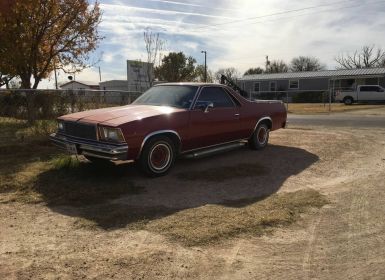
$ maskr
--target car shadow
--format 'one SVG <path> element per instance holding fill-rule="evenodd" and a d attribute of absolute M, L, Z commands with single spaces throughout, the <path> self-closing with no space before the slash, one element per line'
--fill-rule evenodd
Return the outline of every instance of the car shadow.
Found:
<path fill-rule="evenodd" d="M 54 211 L 65 215 L 82 218 L 105 230 L 120 228 L 128 226 L 135 226 L 138 222 L 149 221 L 170 215 L 179 211 L 211 204 L 216 204 L 228 207 L 242 207 L 252 204 L 277 192 L 288 178 L 300 173 L 319 160 L 318 156 L 303 149 L 285 146 L 270 145 L 261 151 L 251 151 L 245 147 L 228 152 L 199 159 L 181 159 L 177 161 L 173 170 L 166 176 L 158 178 L 147 178 L 140 173 L 134 164 L 110 164 L 96 165 L 86 162 L 81 162 L 76 167 L 53 169 L 40 174 L 35 183 L 35 191 L 39 193 L 47 205 Z"/>

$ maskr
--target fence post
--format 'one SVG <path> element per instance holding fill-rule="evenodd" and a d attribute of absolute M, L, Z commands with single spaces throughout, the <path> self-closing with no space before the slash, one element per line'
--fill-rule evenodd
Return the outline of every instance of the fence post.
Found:
<path fill-rule="evenodd" d="M 289 99 L 288 91 L 286 91 L 286 102 L 287 112 L 289 108 L 288 97 Z"/>
<path fill-rule="evenodd" d="M 331 91 L 329 91 L 329 114 L 331 111 Z"/>
<path fill-rule="evenodd" d="M 36 118 L 35 101 L 35 91 L 31 91 L 29 92 L 27 91 L 25 92 L 27 104 L 27 115 L 29 125 L 34 123 Z"/>

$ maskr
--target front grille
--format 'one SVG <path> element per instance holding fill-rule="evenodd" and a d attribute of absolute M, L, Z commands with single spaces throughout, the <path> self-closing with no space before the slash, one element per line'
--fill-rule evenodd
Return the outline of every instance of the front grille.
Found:
<path fill-rule="evenodd" d="M 76 122 L 65 122 L 64 125 L 64 130 L 66 135 L 82 138 L 86 139 L 97 140 L 96 125 Z"/>

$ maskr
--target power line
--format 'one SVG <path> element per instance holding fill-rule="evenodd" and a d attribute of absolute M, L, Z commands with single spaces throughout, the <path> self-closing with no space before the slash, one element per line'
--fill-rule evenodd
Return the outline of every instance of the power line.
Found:
<path fill-rule="evenodd" d="M 324 4 L 320 5 L 307 7 L 296 9 L 283 11 L 259 16 L 246 18 L 242 19 L 225 22 L 221 23 L 202 26 L 194 29 L 195 30 L 203 29 L 205 28 L 209 28 L 226 25 L 236 23 L 258 19 L 281 15 L 292 13 L 309 10 L 325 7 L 332 6 L 336 6 L 334 5 L 338 4 L 357 1 L 358 0 L 343 0 L 345 1 L 340 1 L 328 4 Z M 352 7 L 361 6 L 367 4 L 371 4 L 381 2 L 385 2 L 383 1 L 376 1 L 378 2 L 366 3 L 362 3 L 351 6 L 347 6 L 333 9 L 333 11 L 336 10 L 348 8 Z M 321 12 L 317 12 L 317 13 L 326 12 L 324 11 L 319 11 Z M 263 21 L 257 21 L 259 22 L 257 23 L 261 22 Z M 330 10 L 325 10 L 328 11 L 332 11 Z"/>

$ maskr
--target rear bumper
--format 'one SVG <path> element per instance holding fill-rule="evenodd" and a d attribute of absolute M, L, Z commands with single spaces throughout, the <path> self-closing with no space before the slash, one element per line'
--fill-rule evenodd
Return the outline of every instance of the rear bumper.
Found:
<path fill-rule="evenodd" d="M 128 148 L 127 144 L 107 144 L 92 140 L 81 139 L 69 136 L 56 133 L 50 134 L 50 139 L 54 144 L 60 148 L 67 150 L 69 145 L 76 147 L 76 154 L 94 157 L 113 161 L 120 160 L 127 160 Z"/>

